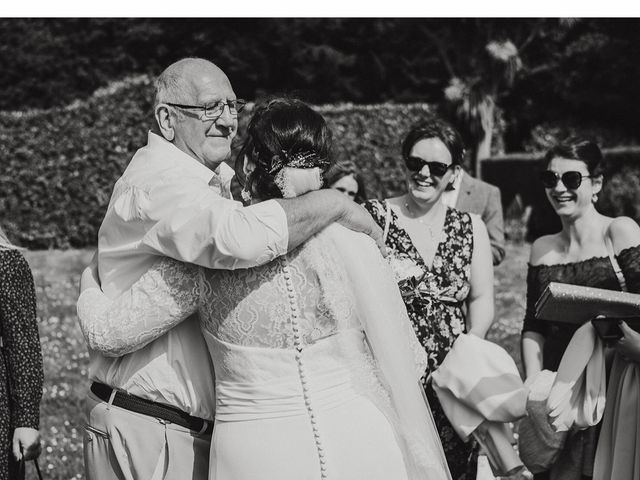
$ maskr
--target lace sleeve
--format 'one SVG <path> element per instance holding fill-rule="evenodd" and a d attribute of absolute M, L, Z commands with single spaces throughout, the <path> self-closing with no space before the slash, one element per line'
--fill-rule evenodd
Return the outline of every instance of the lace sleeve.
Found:
<path fill-rule="evenodd" d="M 100 289 L 90 288 L 82 292 L 77 303 L 77 310 L 80 326 L 90 349 L 100 352 L 106 356 L 121 356 L 138 350 L 168 331 L 197 310 L 200 296 L 199 268 L 195 265 L 185 264 L 169 258 L 163 258 L 151 267 L 131 288 L 116 299 L 110 300 Z"/>

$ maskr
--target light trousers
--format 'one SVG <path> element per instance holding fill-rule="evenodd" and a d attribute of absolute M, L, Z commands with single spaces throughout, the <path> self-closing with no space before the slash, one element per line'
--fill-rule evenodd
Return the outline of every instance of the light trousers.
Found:
<path fill-rule="evenodd" d="M 211 435 L 201 434 L 177 425 L 111 405 L 97 398 L 93 393 L 89 392 L 86 400 L 87 422 L 84 427 L 84 453 L 85 475 L 87 480 L 171 480 L 175 479 L 196 480 L 207 480 L 208 474 Z"/>

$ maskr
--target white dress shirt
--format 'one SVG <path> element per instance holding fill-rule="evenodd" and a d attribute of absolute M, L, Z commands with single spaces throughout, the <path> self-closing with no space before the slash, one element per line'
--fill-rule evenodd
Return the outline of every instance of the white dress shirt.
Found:
<path fill-rule="evenodd" d="M 287 251 L 288 229 L 285 212 L 276 201 L 268 201 L 249 207 L 227 198 L 233 170 L 223 163 L 216 174 L 160 136 L 149 132 L 147 145 L 137 151 L 122 176 L 116 183 L 98 238 L 99 270 L 103 290 L 108 297 L 114 298 L 126 291 L 162 255 L 209 268 L 222 269 L 248 268 L 268 262 Z M 192 415 L 208 419 L 213 419 L 215 407 L 214 375 L 205 343 L 201 335 L 197 317 L 192 317 L 140 350 L 118 358 L 110 358 L 90 350 L 89 378 L 147 399 L 177 407 Z"/>

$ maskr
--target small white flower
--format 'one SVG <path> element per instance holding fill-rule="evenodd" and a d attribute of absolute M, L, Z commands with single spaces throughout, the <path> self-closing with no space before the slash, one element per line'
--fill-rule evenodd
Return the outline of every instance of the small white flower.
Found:
<path fill-rule="evenodd" d="M 514 59 L 518 56 L 518 51 L 516 47 L 511 41 L 507 40 L 505 41 L 494 41 L 490 42 L 486 45 L 486 49 L 491 56 L 495 59 L 504 62 Z"/>
<path fill-rule="evenodd" d="M 467 87 L 461 79 L 456 77 L 450 79 L 449 85 L 445 88 L 444 93 L 446 99 L 453 103 L 461 102 L 466 92 Z"/>
<path fill-rule="evenodd" d="M 402 281 L 414 277 L 420 277 L 423 273 L 421 269 L 412 259 L 407 256 L 403 256 L 389 255 L 388 260 L 394 274 L 396 282 Z"/>
<path fill-rule="evenodd" d="M 463 326 L 460 320 L 456 318 L 453 318 L 451 322 L 451 331 L 453 335 L 457 336 L 463 333 Z"/>

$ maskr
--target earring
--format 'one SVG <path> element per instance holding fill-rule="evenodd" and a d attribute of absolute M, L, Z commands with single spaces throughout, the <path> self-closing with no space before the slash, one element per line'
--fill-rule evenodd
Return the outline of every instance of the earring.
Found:
<path fill-rule="evenodd" d="M 241 196 L 244 202 L 249 204 L 252 199 L 252 196 L 250 192 L 246 188 L 246 184 L 241 191 Z"/>
<path fill-rule="evenodd" d="M 598 199 L 598 197 L 597 193 L 594 193 L 592 196 L 592 203 L 596 203 Z"/>

